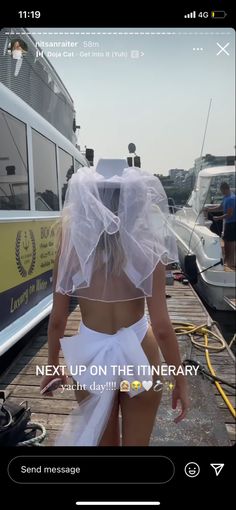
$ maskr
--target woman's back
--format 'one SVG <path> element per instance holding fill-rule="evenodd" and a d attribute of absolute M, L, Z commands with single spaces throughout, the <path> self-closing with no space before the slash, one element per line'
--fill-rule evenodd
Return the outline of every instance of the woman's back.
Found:
<path fill-rule="evenodd" d="M 145 305 L 145 299 L 143 298 L 128 301 L 112 302 L 109 303 L 100 301 L 78 298 L 78 304 L 79 302 L 83 323 L 89 328 L 101 332 L 109 334 L 114 334 L 121 328 L 130 326 L 143 317 Z"/>

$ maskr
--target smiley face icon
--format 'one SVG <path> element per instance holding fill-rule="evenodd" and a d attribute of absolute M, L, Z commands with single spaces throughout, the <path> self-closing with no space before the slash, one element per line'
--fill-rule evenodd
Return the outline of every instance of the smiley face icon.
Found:
<path fill-rule="evenodd" d="M 200 471 L 200 467 L 197 463 L 193 462 L 190 462 L 186 465 L 185 466 L 184 471 L 186 475 L 187 476 L 193 478 L 199 475 Z"/>
<path fill-rule="evenodd" d="M 132 381 L 131 386 L 132 389 L 136 391 L 139 391 L 137 390 L 141 389 L 142 385 L 141 381 L 135 380 L 136 381 Z"/>

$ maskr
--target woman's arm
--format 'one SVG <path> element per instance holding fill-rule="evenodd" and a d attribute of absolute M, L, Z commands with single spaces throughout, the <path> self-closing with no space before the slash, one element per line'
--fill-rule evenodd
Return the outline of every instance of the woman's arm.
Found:
<path fill-rule="evenodd" d="M 59 339 L 63 337 L 66 325 L 69 312 L 69 308 L 70 296 L 61 294 L 55 292 L 57 276 L 59 255 L 59 251 L 55 259 L 53 274 L 53 305 L 49 320 L 48 327 L 48 364 L 54 365 L 58 364 L 60 347 Z"/>
<path fill-rule="evenodd" d="M 165 266 L 160 262 L 159 262 L 153 274 L 153 290 L 152 297 L 147 299 L 147 304 L 150 316 L 150 319 L 153 331 L 165 360 L 168 365 L 173 365 L 177 368 L 182 364 L 178 344 L 176 335 L 170 320 L 166 302 L 165 289 L 166 281 Z M 173 393 L 172 406 L 175 410 L 178 400 L 181 400 L 182 411 L 175 421 L 177 422 L 184 418 L 189 405 L 186 380 L 185 376 L 180 374 L 175 377 L 176 383 Z"/>
<path fill-rule="evenodd" d="M 177 367 L 181 365 L 181 360 L 176 336 L 170 320 L 166 302 L 165 291 L 166 280 L 165 267 L 160 261 L 153 274 L 153 293 L 151 298 L 147 298 L 147 303 L 153 332 L 157 340 L 165 360 L 168 365 L 173 365 Z"/>
<path fill-rule="evenodd" d="M 55 292 L 57 276 L 58 265 L 59 255 L 59 250 L 55 258 L 53 273 L 53 305 L 49 320 L 48 327 L 48 365 L 58 366 L 59 364 L 60 338 L 63 337 L 66 325 L 69 312 L 69 306 L 70 298 L 68 295 L 64 295 Z M 55 376 L 44 376 L 42 380 L 40 385 L 41 389 L 47 385 Z M 66 382 L 66 377 L 62 375 L 62 382 Z M 52 396 L 52 392 L 46 394 L 46 396 Z"/>

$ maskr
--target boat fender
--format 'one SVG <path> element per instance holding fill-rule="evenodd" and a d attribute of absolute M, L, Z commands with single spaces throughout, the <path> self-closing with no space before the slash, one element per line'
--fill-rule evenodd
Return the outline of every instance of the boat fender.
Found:
<path fill-rule="evenodd" d="M 198 279 L 198 270 L 196 262 L 196 255 L 192 254 L 193 255 L 186 255 L 184 259 L 184 272 L 190 283 L 194 285 L 195 284 L 197 283 Z"/>

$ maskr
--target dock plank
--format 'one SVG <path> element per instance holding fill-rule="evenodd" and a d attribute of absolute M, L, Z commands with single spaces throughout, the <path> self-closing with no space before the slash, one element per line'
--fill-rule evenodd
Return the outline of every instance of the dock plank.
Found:
<path fill-rule="evenodd" d="M 40 412 L 45 413 L 58 414 L 68 415 L 71 411 L 77 407 L 77 402 L 64 399 L 65 400 L 56 399 L 47 397 L 49 398 L 43 398 L 33 399 L 31 398 L 29 403 L 31 409 L 33 413 L 38 413 Z M 11 401 L 18 403 L 22 402 L 22 397 L 11 397 Z"/>

